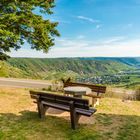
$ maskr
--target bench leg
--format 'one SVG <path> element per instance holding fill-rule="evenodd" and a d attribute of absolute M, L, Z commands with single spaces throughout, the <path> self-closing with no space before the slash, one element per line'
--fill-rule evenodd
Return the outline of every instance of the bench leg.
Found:
<path fill-rule="evenodd" d="M 71 123 L 71 127 L 72 129 L 76 129 L 80 116 L 80 115 L 77 114 L 73 104 L 70 104 L 70 115 Z"/>
<path fill-rule="evenodd" d="M 43 106 L 43 104 L 42 103 L 38 101 L 37 104 L 38 112 L 39 118 L 43 118 L 44 117 L 46 112 L 48 108 L 49 107 Z"/>
<path fill-rule="evenodd" d="M 70 111 L 71 124 L 71 128 L 75 130 L 77 127 L 80 116 L 80 114 L 79 116 L 76 112 L 75 114 L 75 111 L 71 112 Z"/>
<path fill-rule="evenodd" d="M 99 97 L 98 99 L 97 97 L 97 105 L 99 105 L 100 101 Z"/>
<path fill-rule="evenodd" d="M 96 99 L 94 98 L 92 98 L 92 106 L 95 107 Z"/>
<path fill-rule="evenodd" d="M 37 102 L 37 106 L 39 118 L 41 118 L 41 109 L 42 111 L 41 107 L 41 104 L 38 100 Z"/>
<path fill-rule="evenodd" d="M 99 100 L 101 99 L 97 98 L 92 98 L 92 104 L 94 108 L 96 105 L 99 105 Z"/>
<path fill-rule="evenodd" d="M 44 118 L 45 116 L 45 114 L 49 107 L 45 106 L 43 106 L 41 112 L 41 118 Z"/>

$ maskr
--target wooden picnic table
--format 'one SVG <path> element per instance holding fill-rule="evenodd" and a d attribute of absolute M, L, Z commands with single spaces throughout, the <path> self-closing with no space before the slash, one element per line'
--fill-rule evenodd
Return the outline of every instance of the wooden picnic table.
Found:
<path fill-rule="evenodd" d="M 86 87 L 76 86 L 67 86 L 69 87 L 65 87 L 64 90 L 64 94 L 71 95 L 73 95 L 75 97 L 82 98 L 82 95 L 86 95 L 87 89 Z"/>
<path fill-rule="evenodd" d="M 69 87 L 74 87 L 74 90 L 73 89 L 71 93 L 71 91 L 66 91 L 64 90 L 64 91 L 67 95 L 67 92 L 74 95 L 75 97 L 75 95 L 81 98 L 83 94 L 84 95 L 92 98 L 92 104 L 95 108 L 96 105 L 99 105 L 99 101 L 102 96 L 102 94 L 106 92 L 106 86 L 100 85 L 91 84 L 85 83 L 81 83 L 71 82 L 71 79 L 69 78 L 65 81 L 63 78 L 62 81 L 64 85 L 64 89 L 68 89 L 66 88 Z M 73 91 L 75 91 L 75 87 L 80 87 L 81 91 L 83 89 L 81 88 L 86 88 L 88 89 L 87 92 L 83 91 L 82 94 L 80 90 L 78 94 L 78 92 L 76 89 L 76 93 Z M 81 93 L 82 95 L 79 94 Z M 69 88 L 71 89 L 73 88 Z M 90 92 L 89 90 L 90 88 Z"/>

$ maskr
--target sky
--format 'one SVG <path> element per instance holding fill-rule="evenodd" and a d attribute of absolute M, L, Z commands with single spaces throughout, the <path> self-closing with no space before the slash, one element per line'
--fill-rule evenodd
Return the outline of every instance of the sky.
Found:
<path fill-rule="evenodd" d="M 16 51 L 12 50 L 10 54 L 13 57 L 38 57 L 43 58 L 52 57 L 50 58 L 59 57 L 129 57 L 140 56 L 140 0 L 56 0 L 56 6 L 53 10 L 54 14 L 50 16 L 46 15 L 42 15 L 44 19 L 49 19 L 52 21 L 56 21 L 60 23 L 57 28 L 62 36 L 55 38 L 55 46 L 52 47 L 47 54 L 40 51 L 31 50 L 29 45 L 26 42 L 20 50 Z M 36 9 L 35 13 L 37 14 L 38 12 Z"/>

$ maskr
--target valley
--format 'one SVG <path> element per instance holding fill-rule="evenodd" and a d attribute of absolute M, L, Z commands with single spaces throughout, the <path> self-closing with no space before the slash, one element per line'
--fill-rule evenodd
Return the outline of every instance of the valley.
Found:
<path fill-rule="evenodd" d="M 75 81 L 92 83 L 99 84 L 109 85 L 121 87 L 132 88 L 140 84 L 140 58 L 135 57 L 133 58 L 108 58 L 100 57 L 96 58 L 92 57 L 86 58 L 83 57 L 79 58 L 11 58 L 7 61 L 2 62 L 1 60 L 0 63 L 0 77 L 15 78 L 35 79 L 48 80 L 61 80 L 62 78 L 66 79 L 66 78 L 70 77 Z"/>

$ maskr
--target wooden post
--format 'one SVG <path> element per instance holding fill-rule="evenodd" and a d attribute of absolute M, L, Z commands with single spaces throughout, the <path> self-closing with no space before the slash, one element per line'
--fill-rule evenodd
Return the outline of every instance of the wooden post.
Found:
<path fill-rule="evenodd" d="M 80 115 L 76 114 L 76 111 L 74 105 L 74 101 L 70 101 L 70 112 L 71 124 L 71 128 L 75 130 L 77 126 L 79 118 L 80 118 Z"/>
<path fill-rule="evenodd" d="M 40 96 L 39 99 L 37 101 L 37 105 L 39 118 L 43 118 L 45 116 L 46 110 L 49 108 L 44 106 L 43 105 L 41 101 Z"/>
<path fill-rule="evenodd" d="M 40 97 L 37 101 L 37 105 L 39 118 L 42 118 L 42 114 L 41 116 L 42 112 L 41 114 L 42 110 L 42 107 Z"/>
<path fill-rule="evenodd" d="M 99 105 L 100 99 L 101 98 L 97 98 L 96 105 Z M 100 94 L 100 92 L 97 92 L 97 96 L 101 95 Z"/>

